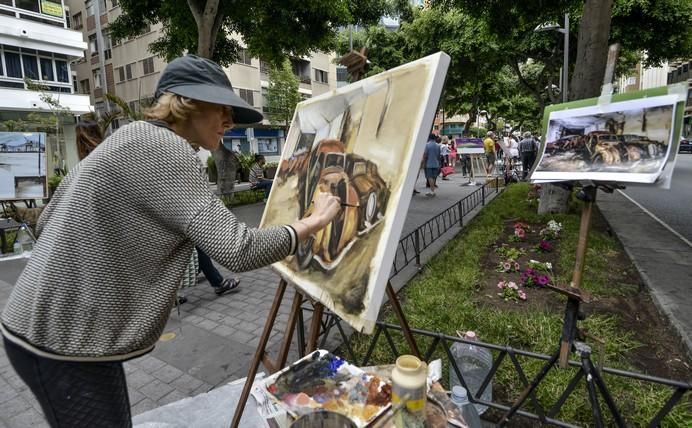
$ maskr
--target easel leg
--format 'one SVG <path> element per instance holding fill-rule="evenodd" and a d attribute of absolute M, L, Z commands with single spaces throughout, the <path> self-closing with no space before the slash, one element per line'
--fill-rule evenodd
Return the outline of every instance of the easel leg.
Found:
<path fill-rule="evenodd" d="M 316 348 L 316 346 L 319 335 L 321 324 L 321 320 L 324 310 L 324 306 L 318 302 L 315 306 L 312 317 L 311 323 L 306 350 L 306 354 L 313 352 Z"/>
<path fill-rule="evenodd" d="M 282 279 L 279 283 L 275 297 L 261 337 L 251 364 L 245 384 L 237 405 L 235 413 L 231 424 L 231 428 L 238 427 L 246 404 L 250 394 L 257 372 L 259 365 L 263 358 L 269 338 L 282 302 L 287 285 L 286 281 Z"/>
<path fill-rule="evenodd" d="M 420 359 L 421 355 L 406 319 L 404 315 L 396 294 L 390 282 L 387 282 L 386 291 L 390 302 L 402 328 L 402 331 L 407 342 L 413 354 Z"/>
<path fill-rule="evenodd" d="M 296 323 L 298 320 L 303 300 L 302 294 L 296 289 L 295 294 L 284 337 L 277 361 L 277 368 L 280 369 L 286 365 L 288 355 Z"/>

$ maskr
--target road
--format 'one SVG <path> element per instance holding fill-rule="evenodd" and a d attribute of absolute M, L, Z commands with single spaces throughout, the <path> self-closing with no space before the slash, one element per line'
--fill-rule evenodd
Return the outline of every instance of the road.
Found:
<path fill-rule="evenodd" d="M 623 191 L 628 196 L 633 199 L 689 241 L 692 241 L 692 154 L 681 154 L 678 158 L 674 171 L 670 190 L 665 190 L 649 187 L 630 187 Z"/>

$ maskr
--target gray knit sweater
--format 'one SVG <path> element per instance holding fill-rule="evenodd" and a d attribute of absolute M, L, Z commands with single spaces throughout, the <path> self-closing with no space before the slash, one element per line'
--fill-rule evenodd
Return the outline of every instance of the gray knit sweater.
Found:
<path fill-rule="evenodd" d="M 135 122 L 120 129 L 107 139 L 65 178 L 39 220 L 37 227 L 40 236 L 28 265 L 18 280 L 1 318 L 3 334 L 9 339 L 37 354 L 51 358 L 84 361 L 124 360 L 145 353 L 153 347 L 162 332 L 176 297 L 176 293 L 195 245 L 204 250 L 210 257 L 233 271 L 251 270 L 285 258 L 296 249 L 296 236 L 292 228 L 279 226 L 260 230 L 246 227 L 210 191 L 198 157 L 188 143 L 170 130 L 144 122 Z"/>

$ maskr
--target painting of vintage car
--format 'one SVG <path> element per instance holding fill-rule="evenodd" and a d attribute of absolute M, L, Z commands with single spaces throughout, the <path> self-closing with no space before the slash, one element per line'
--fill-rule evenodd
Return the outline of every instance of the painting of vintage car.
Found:
<path fill-rule="evenodd" d="M 309 265 L 325 270 L 332 269 L 360 235 L 366 233 L 383 218 L 390 193 L 386 184 L 379 174 L 375 163 L 355 154 L 345 152 L 344 144 L 340 140 L 326 139 L 319 142 L 310 155 L 304 182 L 300 183 L 301 191 L 301 219 L 311 214 L 313 200 L 317 192 L 328 192 L 340 197 L 343 209 L 333 222 L 313 237 L 303 242 L 299 247 L 296 256 L 299 269 L 306 269 Z"/>

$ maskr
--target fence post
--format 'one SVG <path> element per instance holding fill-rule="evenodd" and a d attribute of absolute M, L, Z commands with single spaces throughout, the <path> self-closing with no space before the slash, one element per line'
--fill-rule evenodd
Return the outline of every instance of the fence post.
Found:
<path fill-rule="evenodd" d="M 459 221 L 459 226 L 462 227 L 463 227 L 463 209 L 462 200 L 461 200 L 457 202 L 458 207 Z"/>
<path fill-rule="evenodd" d="M 420 227 L 416 229 L 415 228 L 414 243 L 415 251 L 416 255 L 415 258 L 416 266 L 419 267 L 421 266 L 420 249 L 420 236 L 419 238 L 420 231 Z"/>
<path fill-rule="evenodd" d="M 495 192 L 496 194 L 499 193 L 499 177 L 496 177 L 495 180 L 495 188 L 496 192 Z"/>
<path fill-rule="evenodd" d="M 484 207 L 485 203 L 485 193 L 486 183 L 481 187 L 482 199 L 482 204 Z"/>

